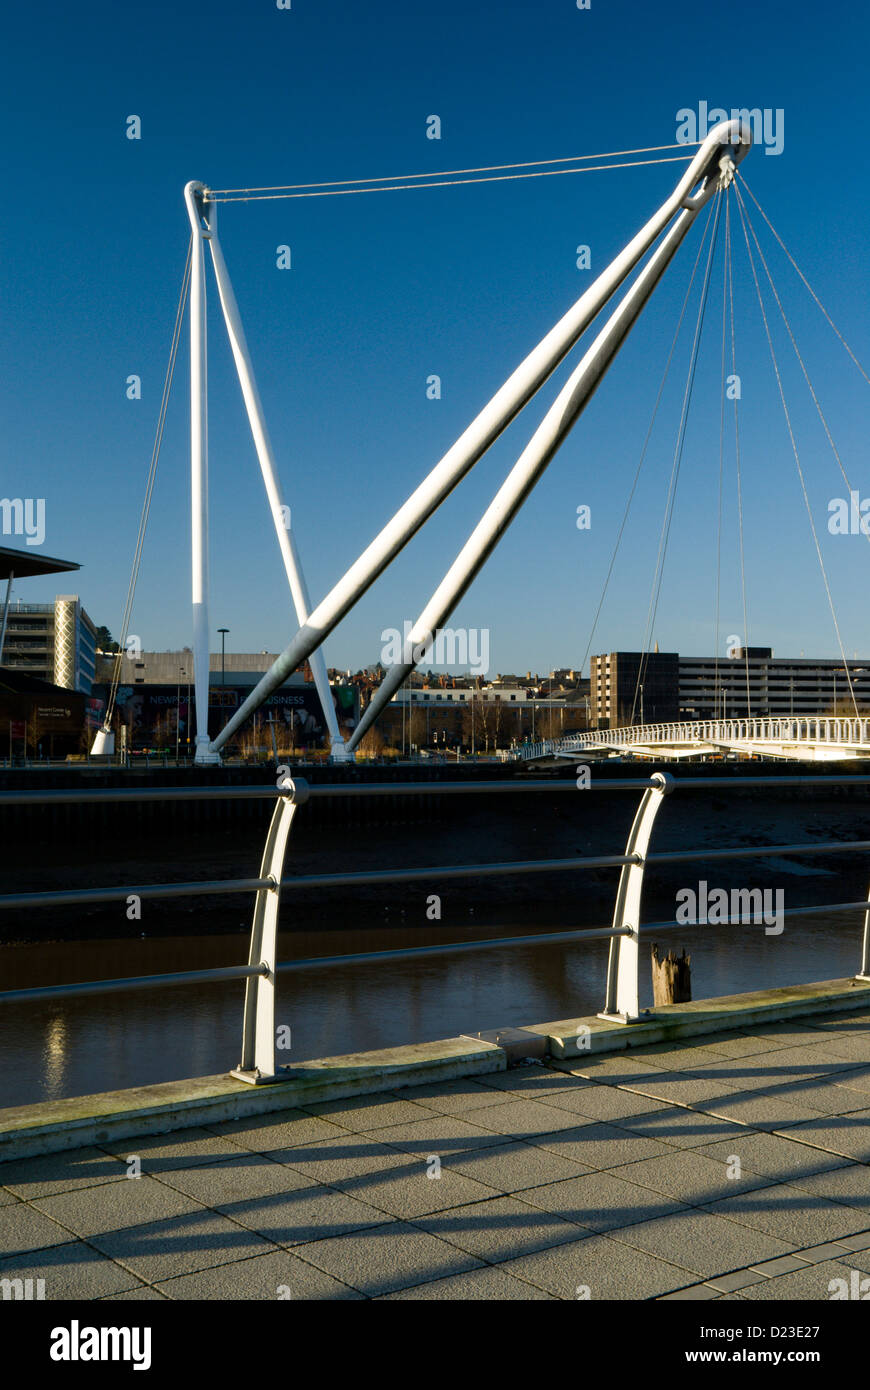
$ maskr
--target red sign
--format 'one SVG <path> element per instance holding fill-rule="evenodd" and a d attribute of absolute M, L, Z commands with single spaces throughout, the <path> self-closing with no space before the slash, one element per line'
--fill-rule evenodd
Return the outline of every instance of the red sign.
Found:
<path fill-rule="evenodd" d="M 16 721 L 10 721 L 10 736 L 13 738 L 19 738 L 24 739 L 26 736 L 26 721 Z"/>

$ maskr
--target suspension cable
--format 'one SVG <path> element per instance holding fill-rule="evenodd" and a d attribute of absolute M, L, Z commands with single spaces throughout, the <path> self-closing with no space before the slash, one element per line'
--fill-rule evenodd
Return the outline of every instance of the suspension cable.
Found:
<path fill-rule="evenodd" d="M 103 727 L 108 732 L 110 728 L 116 700 L 132 609 L 147 527 L 170 394 L 190 280 L 192 245 L 192 235 L 189 241 L 164 384 L 139 527 L 121 629 L 118 651 L 115 658 Z"/>
<path fill-rule="evenodd" d="M 648 664 L 648 649 L 657 613 L 667 549 L 684 446 L 689 409 L 693 388 L 711 278 L 711 272 L 718 232 L 722 195 L 721 187 L 716 194 L 711 238 L 689 366 L 663 521 L 646 625 L 634 693 L 630 723 L 634 721 L 640 687 L 645 678 Z"/>
<path fill-rule="evenodd" d="M 585 667 L 596 631 L 637 486 L 650 442 L 680 333 L 711 223 L 712 206 L 704 225 L 703 232 L 671 344 L 658 392 L 634 477 L 612 554 L 581 665 L 581 671 Z"/>
<path fill-rule="evenodd" d="M 377 189 L 363 189 L 359 185 L 390 184 L 413 187 L 418 185 L 409 180 L 451 179 L 464 175 L 502 172 L 506 170 L 536 169 L 542 166 L 573 163 L 580 161 L 610 158 L 625 158 L 631 155 L 658 153 L 665 150 L 686 149 L 701 143 L 696 141 L 585 155 L 579 155 L 549 159 L 419 173 L 283 185 L 240 188 L 207 189 L 206 201 L 237 201 L 249 200 L 247 195 L 266 194 L 296 194 L 304 190 L 347 188 L 351 191 L 381 191 Z M 649 160 L 638 163 L 670 162 L 663 160 Z M 691 154 L 671 158 L 692 158 Z M 575 170 L 558 170 L 554 172 L 575 172 Z M 515 177 L 528 177 L 534 175 L 518 175 Z"/>
<path fill-rule="evenodd" d="M 622 161 L 611 164 L 581 166 L 564 169 L 549 169 L 530 172 L 443 180 L 427 183 L 404 182 L 360 187 L 332 187 L 318 191 L 261 193 L 222 196 L 209 193 L 204 200 L 211 203 L 232 203 L 349 195 L 476 184 L 611 170 L 687 161 L 691 155 L 632 161 Z M 420 175 L 407 177 L 425 177 Z"/>
<path fill-rule="evenodd" d="M 802 466 L 793 431 L 792 423 L 785 396 L 779 367 L 769 326 L 747 228 L 743 205 L 738 199 L 738 209 L 740 213 L 752 273 L 786 422 L 792 450 L 795 460 L 821 572 L 832 617 L 856 718 L 858 714 L 857 702 L 841 636 L 839 625 L 809 500 Z"/>
<path fill-rule="evenodd" d="M 839 339 L 862 376 L 870 385 L 870 377 L 848 343 L 798 265 L 794 257 L 772 224 L 741 173 L 737 173 L 736 177 L 752 199 L 763 219 L 831 328 Z"/>
<path fill-rule="evenodd" d="M 852 487 L 833 437 L 802 356 L 800 352 L 790 323 L 776 288 L 769 268 L 765 259 L 754 228 L 744 203 L 747 223 L 760 259 L 798 361 L 828 441 L 845 483 L 851 493 Z M 870 542 L 870 534 L 864 533 Z M 737 189 L 738 200 L 741 195 Z"/>

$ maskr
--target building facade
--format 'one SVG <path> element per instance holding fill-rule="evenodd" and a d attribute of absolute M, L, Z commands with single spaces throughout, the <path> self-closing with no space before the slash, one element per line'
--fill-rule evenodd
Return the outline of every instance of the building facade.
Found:
<path fill-rule="evenodd" d="M 641 653 L 617 652 L 591 658 L 592 723 L 604 727 L 755 716 L 819 715 L 854 712 L 854 703 L 862 715 L 870 711 L 870 658 L 855 660 L 775 658 L 771 648 L 745 648 L 723 657 L 686 657 L 665 653 L 648 653 L 643 667 Z"/>
<path fill-rule="evenodd" d="M 16 604 L 9 607 L 3 653 L 3 666 L 49 684 L 89 695 L 96 677 L 96 628 L 76 595 L 61 595 L 51 604 Z"/>
<path fill-rule="evenodd" d="M 621 727 L 633 723 L 657 723 L 674 722 L 679 719 L 679 657 L 677 653 L 612 652 L 590 658 L 590 697 L 593 725 L 605 728 Z"/>

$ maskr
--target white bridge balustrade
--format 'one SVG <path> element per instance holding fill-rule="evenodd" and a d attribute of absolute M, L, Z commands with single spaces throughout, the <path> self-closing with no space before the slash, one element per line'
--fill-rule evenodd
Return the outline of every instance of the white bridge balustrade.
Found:
<path fill-rule="evenodd" d="M 731 753 L 806 761 L 827 761 L 870 758 L 870 719 L 839 716 L 791 716 L 744 718 L 635 725 L 610 730 L 602 729 L 567 735 L 555 740 L 544 740 L 520 746 L 513 755 L 524 762 L 552 758 L 572 758 L 579 755 L 608 756 L 648 756 L 657 754 L 681 758 L 713 753 Z"/>

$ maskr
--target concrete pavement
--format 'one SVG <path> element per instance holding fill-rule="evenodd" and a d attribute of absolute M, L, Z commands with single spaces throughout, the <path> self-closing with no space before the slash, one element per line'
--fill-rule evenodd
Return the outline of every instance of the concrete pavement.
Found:
<path fill-rule="evenodd" d="M 339 1100 L 0 1163 L 0 1289 L 14 1298 L 16 1279 L 43 1279 L 46 1300 L 61 1299 L 767 1299 L 828 1299 L 845 1289 L 870 1291 L 870 1009 L 723 1032 Z"/>

